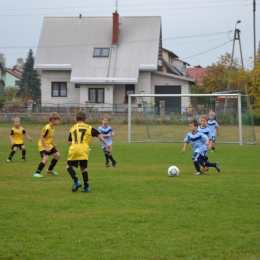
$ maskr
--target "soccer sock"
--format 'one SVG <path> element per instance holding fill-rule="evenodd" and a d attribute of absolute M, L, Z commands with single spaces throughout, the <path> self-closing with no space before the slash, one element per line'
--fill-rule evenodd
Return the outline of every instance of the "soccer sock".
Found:
<path fill-rule="evenodd" d="M 207 162 L 204 164 L 208 167 L 215 167 L 217 165 L 214 163 Z"/>
<path fill-rule="evenodd" d="M 11 160 L 14 155 L 16 151 L 12 151 L 10 154 L 8 159 Z"/>
<path fill-rule="evenodd" d="M 42 161 L 39 165 L 37 171 L 35 172 L 40 174 L 43 169 L 45 166 L 45 165 Z"/>
<path fill-rule="evenodd" d="M 111 154 L 110 153 L 109 158 L 114 164 L 115 161 Z"/>
<path fill-rule="evenodd" d="M 25 159 L 26 154 L 26 150 L 22 150 L 22 158 Z"/>
<path fill-rule="evenodd" d="M 68 167 L 70 168 L 67 168 L 67 170 L 71 177 L 74 181 L 74 183 L 77 183 L 78 179 L 78 178 L 73 168 L 72 167 Z"/>
<path fill-rule="evenodd" d="M 215 150 L 215 147 L 212 147 L 212 150 Z"/>
<path fill-rule="evenodd" d="M 86 171 L 84 172 L 82 172 L 83 179 L 84 183 L 84 188 L 88 188 L 89 187 L 88 176 L 88 172 Z"/>
<path fill-rule="evenodd" d="M 209 161 L 208 160 L 208 157 L 206 155 L 205 157 L 205 162 Z"/>
<path fill-rule="evenodd" d="M 110 155 L 106 154 L 105 153 L 106 163 L 109 163 L 109 156 Z"/>
<path fill-rule="evenodd" d="M 50 171 L 52 171 L 55 166 L 57 162 L 58 161 L 54 158 L 53 158 L 48 169 Z"/>
<path fill-rule="evenodd" d="M 198 161 L 194 161 L 194 165 L 197 172 L 201 172 L 199 162 Z"/>

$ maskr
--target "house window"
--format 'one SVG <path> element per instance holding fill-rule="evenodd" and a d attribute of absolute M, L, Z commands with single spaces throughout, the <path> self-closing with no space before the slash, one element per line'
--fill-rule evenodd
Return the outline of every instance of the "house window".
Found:
<path fill-rule="evenodd" d="M 65 82 L 52 82 L 52 97 L 67 97 L 67 83 Z"/>
<path fill-rule="evenodd" d="M 20 86 L 21 82 L 20 80 L 16 80 L 15 82 L 15 86 Z"/>
<path fill-rule="evenodd" d="M 75 88 L 80 88 L 80 84 L 75 84 Z"/>
<path fill-rule="evenodd" d="M 135 94 L 135 85 L 130 84 L 132 85 L 129 84 L 127 85 L 125 85 L 125 95 L 128 96 L 130 94 Z"/>
<path fill-rule="evenodd" d="M 97 88 L 91 89 L 90 87 L 89 92 L 89 101 L 92 103 L 104 103 L 104 89 L 102 88 Z"/>
<path fill-rule="evenodd" d="M 93 57 L 109 57 L 110 48 L 94 48 Z"/>

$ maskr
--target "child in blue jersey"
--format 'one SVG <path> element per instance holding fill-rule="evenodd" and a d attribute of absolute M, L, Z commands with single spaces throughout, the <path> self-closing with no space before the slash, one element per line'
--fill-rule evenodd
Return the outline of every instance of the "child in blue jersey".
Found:
<path fill-rule="evenodd" d="M 211 132 L 212 138 L 212 143 L 211 148 L 212 146 L 212 151 L 210 152 L 215 152 L 215 147 L 216 135 L 219 136 L 219 126 L 217 122 L 214 118 L 215 118 L 215 114 L 214 112 L 210 112 L 209 115 L 209 119 L 207 125 Z"/>
<path fill-rule="evenodd" d="M 190 131 L 186 136 L 184 140 L 184 146 L 182 150 L 182 153 L 184 153 L 188 144 L 191 143 L 194 153 L 192 157 L 192 158 L 196 171 L 193 175 L 200 175 L 204 173 L 204 168 L 201 172 L 200 167 L 200 165 L 204 167 L 204 166 L 209 167 L 215 167 L 219 173 L 220 171 L 219 163 L 213 163 L 207 162 L 205 157 L 204 154 L 204 149 L 205 145 L 209 145 L 210 141 L 208 137 L 204 134 L 200 132 L 198 132 L 198 121 L 196 120 L 192 120 L 189 124 Z"/>
<path fill-rule="evenodd" d="M 111 146 L 112 146 L 112 138 L 110 137 L 114 137 L 114 131 L 111 126 L 108 125 L 109 117 L 106 115 L 102 117 L 101 125 L 98 129 L 98 130 L 102 135 L 107 143 Z M 107 150 L 106 147 L 103 142 L 100 142 L 106 159 L 106 164 L 105 162 L 106 167 L 109 167 L 109 158 L 112 162 L 112 165 L 115 167 L 117 163 L 112 156 L 110 152 L 110 151 Z"/>
<path fill-rule="evenodd" d="M 206 143 L 204 147 L 204 151 L 205 161 L 209 160 L 208 159 L 207 154 L 208 150 L 210 150 L 212 141 L 212 137 L 210 129 L 207 127 L 208 117 L 206 115 L 202 115 L 200 119 L 200 121 L 201 125 L 198 128 L 198 132 L 200 132 L 206 135 L 209 139 L 209 145 L 206 145 Z M 204 166 L 204 171 L 208 171 L 208 167 Z"/>

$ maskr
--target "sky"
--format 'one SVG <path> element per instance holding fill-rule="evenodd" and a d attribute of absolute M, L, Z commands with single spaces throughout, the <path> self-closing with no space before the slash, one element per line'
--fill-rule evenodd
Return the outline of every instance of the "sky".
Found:
<path fill-rule="evenodd" d="M 253 4 L 254 0 L 94 0 L 10 0 L 0 0 L 0 53 L 4 53 L 6 60 L 6 67 L 10 68 L 16 65 L 17 58 L 22 58 L 25 60 L 30 48 L 36 56 L 36 53 L 44 17 L 54 17 L 61 16 L 78 17 L 81 13 L 83 17 L 94 16 L 112 16 L 112 13 L 117 9 L 120 16 L 160 16 L 162 23 L 162 33 L 163 47 L 173 52 L 182 60 L 190 64 L 190 68 L 199 65 L 203 67 L 209 66 L 218 61 L 220 56 L 227 52 L 232 54 L 233 43 L 234 41 L 234 57 L 241 61 L 239 45 L 239 40 L 233 41 L 235 28 L 240 29 L 241 46 L 245 67 L 249 62 L 249 57 L 254 57 L 254 24 L 255 24 L 256 46 L 256 50 L 260 39 L 260 0 L 256 0 L 255 23 L 253 19 Z M 241 19 L 241 23 L 236 22 Z"/>

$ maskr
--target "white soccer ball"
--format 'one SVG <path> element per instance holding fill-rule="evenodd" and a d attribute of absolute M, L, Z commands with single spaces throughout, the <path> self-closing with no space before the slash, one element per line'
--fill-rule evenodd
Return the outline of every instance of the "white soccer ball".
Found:
<path fill-rule="evenodd" d="M 178 167 L 174 166 L 170 166 L 168 169 L 168 175 L 171 177 L 177 177 L 178 176 L 180 172 Z"/>

